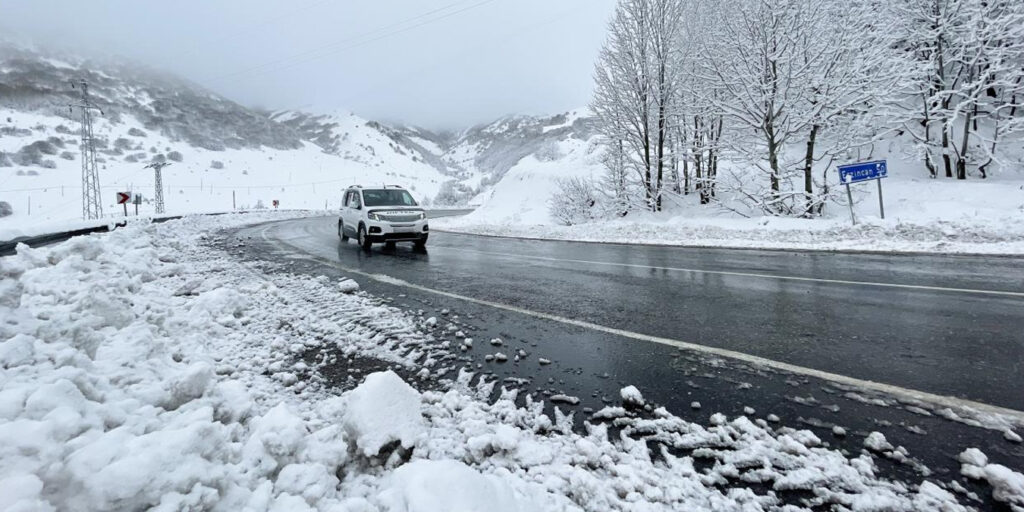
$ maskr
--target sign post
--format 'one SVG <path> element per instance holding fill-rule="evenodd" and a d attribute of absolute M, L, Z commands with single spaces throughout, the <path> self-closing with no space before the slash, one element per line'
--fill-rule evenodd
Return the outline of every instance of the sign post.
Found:
<path fill-rule="evenodd" d="M 887 177 L 887 164 L 885 160 L 880 160 L 876 161 L 864 162 L 837 166 L 840 176 L 840 182 L 846 187 L 852 222 L 855 226 L 856 220 L 854 215 L 852 193 L 850 188 L 850 184 L 873 180 L 877 180 L 878 185 L 880 213 L 882 219 L 884 219 L 884 205 L 883 201 L 881 179 Z"/>
<path fill-rule="evenodd" d="M 138 194 L 135 194 L 132 201 L 135 207 L 135 216 L 138 216 L 138 208 L 139 206 L 142 202 L 142 195 L 137 193 Z"/>
<path fill-rule="evenodd" d="M 127 205 L 131 198 L 131 192 L 117 192 L 117 204 L 123 205 L 124 212 L 124 216 L 127 217 Z"/>

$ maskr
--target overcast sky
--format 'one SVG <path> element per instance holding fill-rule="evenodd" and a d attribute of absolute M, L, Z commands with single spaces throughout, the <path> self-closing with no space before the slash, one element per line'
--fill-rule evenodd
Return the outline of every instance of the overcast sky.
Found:
<path fill-rule="evenodd" d="M 15 36 L 65 48 L 81 47 L 87 51 L 119 54 L 183 76 L 242 103 L 273 108 L 298 108 L 321 111 L 352 111 L 373 119 L 405 122 L 432 128 L 460 128 L 511 113 L 553 114 L 586 105 L 591 94 L 593 65 L 616 0 L 184 0 L 158 2 L 133 0 L 0 0 L 0 29 Z"/>

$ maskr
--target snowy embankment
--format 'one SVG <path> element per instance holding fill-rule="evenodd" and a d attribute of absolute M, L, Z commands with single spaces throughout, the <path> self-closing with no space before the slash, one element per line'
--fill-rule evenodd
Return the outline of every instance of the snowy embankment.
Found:
<path fill-rule="evenodd" d="M 929 253 L 1005 255 L 1024 255 L 1024 214 L 1019 218 L 1002 218 L 995 222 L 969 222 L 941 221 L 921 222 L 871 218 L 863 219 L 855 226 L 837 219 L 817 220 L 778 218 L 740 219 L 671 217 L 653 218 L 647 222 L 620 220 L 570 226 L 556 226 L 548 224 L 525 224 L 480 223 L 471 218 L 450 218 L 431 221 L 435 230 L 494 236 L 572 241 L 700 247 L 803 250 L 904 253 Z"/>
<path fill-rule="evenodd" d="M 602 219 L 571 226 L 557 225 L 549 211 L 550 200 L 558 191 L 558 179 L 576 177 L 598 180 L 604 172 L 594 140 L 587 144 L 577 141 L 563 142 L 558 149 L 558 158 L 547 162 L 531 156 L 523 159 L 488 193 L 479 198 L 480 206 L 469 216 L 432 221 L 432 228 L 483 235 L 633 244 L 637 243 L 707 247 L 899 252 L 1024 254 L 1024 179 L 1013 173 L 982 180 L 962 181 L 911 177 L 915 171 L 914 163 L 894 157 L 890 158 L 891 176 L 884 181 L 885 219 L 880 219 L 876 183 L 865 183 L 852 186 L 857 224 L 852 226 L 847 204 L 829 203 L 825 218 L 805 219 L 763 216 L 722 195 L 717 199 L 737 211 L 746 211 L 752 217 L 744 217 L 719 205 L 699 205 L 697 194 L 665 197 L 665 211 L 656 214 L 634 211 L 624 218 Z"/>
<path fill-rule="evenodd" d="M 21 248 L 17 255 L 0 259 L 0 503 L 2 510 L 127 510 L 144 509 L 419 511 L 662 510 L 762 510 L 778 508 L 788 490 L 811 490 L 804 505 L 835 504 L 854 510 L 963 510 L 953 492 L 965 492 L 957 481 L 910 485 L 878 477 L 873 447 L 850 457 L 830 448 L 809 431 L 770 426 L 764 419 L 711 415 L 708 427 L 687 422 L 660 408 L 642 418 L 643 397 L 635 387 L 624 391 L 625 407 L 608 407 L 601 415 L 623 429 L 621 436 L 610 436 L 607 424 L 589 424 L 585 435 L 572 432 L 572 417 L 555 409 L 550 417 L 529 396 L 518 406 L 515 391 L 504 391 L 495 402 L 487 399 L 493 386 L 458 368 L 455 348 L 420 329 L 428 321 L 358 291 L 353 282 L 310 277 L 241 264 L 207 243 L 216 229 L 283 216 L 252 214 L 188 218 L 161 224 L 134 224 L 107 234 L 86 236 L 44 249 Z M 975 450 L 963 454 L 964 476 L 990 482 L 996 499 L 1024 508 L 1024 475 L 991 463 Z M 387 362 L 395 371 L 436 384 L 420 392 L 391 371 L 369 374 L 360 384 L 351 371 L 346 392 L 340 392 L 316 370 L 321 365 L 362 359 Z M 656 455 L 649 446 L 670 446 Z M 714 464 L 694 464 L 697 457 Z"/>

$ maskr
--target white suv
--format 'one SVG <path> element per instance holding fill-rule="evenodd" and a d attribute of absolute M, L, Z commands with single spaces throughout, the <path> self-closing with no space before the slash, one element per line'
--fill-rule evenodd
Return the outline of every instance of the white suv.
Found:
<path fill-rule="evenodd" d="M 427 242 L 429 231 L 425 212 L 416 202 L 408 191 L 399 186 L 385 186 L 381 188 L 364 188 L 360 186 L 349 187 L 345 193 L 338 223 L 338 234 L 343 242 L 352 237 L 356 238 L 360 246 L 369 250 L 373 243 L 385 242 L 390 249 L 394 247 L 395 242 L 404 241 L 414 242 L 417 248 L 423 248 Z"/>

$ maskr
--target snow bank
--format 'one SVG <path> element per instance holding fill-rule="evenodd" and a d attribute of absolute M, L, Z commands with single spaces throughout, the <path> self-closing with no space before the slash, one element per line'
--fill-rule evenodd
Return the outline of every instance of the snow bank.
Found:
<path fill-rule="evenodd" d="M 264 219 L 258 216 L 231 215 L 133 226 L 40 249 L 21 248 L 16 256 L 0 258 L 0 440 L 0 510 L 85 510 L 140 509 L 419 511 L 488 510 L 770 510 L 786 505 L 775 492 L 756 494 L 746 482 L 760 482 L 770 489 L 814 489 L 812 505 L 893 510 L 961 509 L 940 481 L 915 487 L 877 477 L 871 454 L 850 458 L 826 446 L 809 431 L 762 427 L 743 417 L 702 426 L 661 411 L 653 419 L 633 417 L 624 409 L 608 416 L 622 431 L 611 437 L 607 425 L 590 424 L 584 434 L 572 431 L 572 416 L 508 389 L 491 401 L 494 384 L 461 370 L 436 391 L 416 391 L 390 371 L 328 383 L 316 368 L 367 356 L 412 373 L 428 367 L 433 375 L 456 368 L 439 363 L 452 347 L 416 330 L 425 320 L 386 305 L 362 292 L 346 293 L 335 281 L 242 264 L 209 245 L 216 229 Z M 1017 475 L 986 466 L 984 476 L 1004 500 L 1013 499 Z M 386 457 L 366 457 L 395 442 L 403 447 Z M 672 447 L 654 457 L 650 446 Z M 715 461 L 713 465 L 694 463 L 698 457 Z"/>

